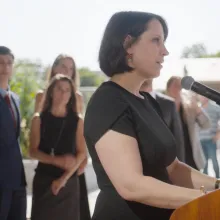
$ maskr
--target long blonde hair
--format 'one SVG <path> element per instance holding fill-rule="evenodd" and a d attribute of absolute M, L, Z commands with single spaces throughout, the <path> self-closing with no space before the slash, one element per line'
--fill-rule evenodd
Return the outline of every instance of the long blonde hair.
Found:
<path fill-rule="evenodd" d="M 66 59 L 66 58 L 71 60 L 73 63 L 73 69 L 72 78 L 71 76 L 72 81 L 74 84 L 76 88 L 76 90 L 79 88 L 80 84 L 80 80 L 79 73 L 78 73 L 74 59 L 70 55 L 64 54 L 59 54 L 54 61 L 52 66 L 50 70 L 48 75 L 49 77 L 48 76 L 48 81 L 50 81 L 56 74 L 54 70 L 58 64 L 59 64 L 61 60 Z"/>

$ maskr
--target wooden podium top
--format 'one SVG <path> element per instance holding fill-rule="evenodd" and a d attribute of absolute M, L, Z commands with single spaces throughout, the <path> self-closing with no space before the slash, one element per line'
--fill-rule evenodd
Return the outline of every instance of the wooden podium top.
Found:
<path fill-rule="evenodd" d="M 190 202 L 174 211 L 170 219 L 171 220 L 220 220 L 220 190 L 216 190 Z"/>

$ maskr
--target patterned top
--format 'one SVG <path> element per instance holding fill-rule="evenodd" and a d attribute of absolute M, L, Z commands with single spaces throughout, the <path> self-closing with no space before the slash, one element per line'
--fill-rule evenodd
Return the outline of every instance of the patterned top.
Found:
<path fill-rule="evenodd" d="M 218 123 L 220 119 L 220 107 L 216 105 L 216 104 L 211 101 L 210 100 L 207 106 L 203 108 L 205 112 L 206 112 L 210 119 L 211 124 L 210 128 L 204 130 L 200 130 L 200 140 L 209 140 L 213 138 L 216 134 L 216 133 L 219 129 L 219 127 Z"/>

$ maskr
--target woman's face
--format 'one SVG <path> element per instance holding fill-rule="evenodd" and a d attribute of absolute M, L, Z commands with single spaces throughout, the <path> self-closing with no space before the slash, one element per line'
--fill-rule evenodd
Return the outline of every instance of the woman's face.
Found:
<path fill-rule="evenodd" d="M 158 76 L 159 76 L 163 61 L 164 61 L 164 56 L 168 56 L 168 52 L 164 44 L 164 33 L 163 28 L 161 24 L 158 20 L 154 19 L 147 24 L 147 31 L 144 32 L 140 37 L 136 43 L 135 43 L 127 50 L 128 54 L 131 54 L 132 56 L 131 66 L 142 76 L 145 78 L 154 78 Z"/>
<path fill-rule="evenodd" d="M 67 58 L 63 58 L 63 60 L 62 58 L 54 69 L 54 72 L 55 74 L 60 73 L 69 77 L 72 78 L 75 68 L 75 66 L 72 60 L 73 59 Z"/>
<path fill-rule="evenodd" d="M 52 94 L 53 105 L 54 104 L 58 104 L 66 106 L 70 99 L 71 95 L 71 86 L 69 82 L 65 81 L 58 81 L 54 87 Z"/>

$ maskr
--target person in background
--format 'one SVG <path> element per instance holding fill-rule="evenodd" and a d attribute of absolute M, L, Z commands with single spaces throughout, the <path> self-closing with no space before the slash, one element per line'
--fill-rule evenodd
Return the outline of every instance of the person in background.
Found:
<path fill-rule="evenodd" d="M 77 71 L 76 66 L 74 59 L 70 56 L 65 54 L 59 54 L 55 59 L 52 65 L 51 70 L 48 75 L 48 82 L 58 73 L 60 73 L 69 76 L 72 80 L 76 89 L 77 108 L 77 112 L 81 114 L 83 113 L 83 99 L 82 95 L 78 89 L 79 85 L 79 75 Z M 40 90 L 37 94 L 36 97 L 35 108 L 35 112 L 39 112 L 42 108 L 43 101 L 44 95 L 44 91 Z"/>
<path fill-rule="evenodd" d="M 76 94 L 77 112 L 82 115 L 83 115 L 83 97 L 79 90 L 78 89 L 80 83 L 79 82 L 79 75 L 77 71 L 76 66 L 74 59 L 70 56 L 65 54 L 59 54 L 54 61 L 50 72 L 48 77 L 48 81 L 50 81 L 57 73 L 61 73 L 70 77 L 71 78 L 75 88 L 76 88 Z M 87 188 L 85 175 L 84 172 L 87 165 L 87 161 L 88 159 L 87 156 L 80 166 L 78 170 L 79 179 L 80 185 L 80 212 L 81 220 L 91 220 L 89 205 Z M 42 108 L 42 106 L 44 99 L 44 91 L 39 91 L 36 96 L 35 107 L 35 112 L 40 112 Z"/>
<path fill-rule="evenodd" d="M 30 156 L 39 161 L 33 181 L 33 194 L 31 218 L 33 220 L 46 220 L 50 219 L 57 220 L 63 219 L 68 220 L 79 220 L 80 209 L 79 204 L 79 185 L 77 171 L 79 167 L 86 157 L 86 147 L 83 132 L 83 120 L 79 116 L 76 109 L 76 105 L 75 90 L 71 78 L 68 77 L 61 74 L 56 74 L 51 80 L 46 92 L 42 111 L 35 114 L 32 120 L 30 139 Z"/>
<path fill-rule="evenodd" d="M 181 123 L 179 115 L 176 109 L 175 100 L 170 97 L 159 92 L 154 91 L 153 88 L 153 79 L 147 79 L 142 85 L 140 89 L 140 91 L 147 92 L 151 94 L 151 95 L 158 103 L 162 112 L 163 118 L 169 128 L 175 137 L 177 149 L 176 154 L 177 152 L 177 157 L 180 161 L 184 162 L 185 160 L 185 152 L 184 145 L 183 132 Z"/>
<path fill-rule="evenodd" d="M 158 77 L 165 57 L 168 53 L 165 44 L 168 34 L 168 28 L 166 22 L 161 16 L 151 13 L 136 11 L 122 11 L 114 14 L 110 19 L 105 29 L 99 52 L 99 64 L 101 69 L 110 79 L 99 86 L 89 101 L 86 111 L 85 117 L 84 134 L 95 172 L 100 190 L 96 203 L 92 219 L 97 220 L 150 220 L 154 219 L 169 220 L 173 210 L 205 194 L 200 186 L 204 186 L 205 190 L 211 191 L 219 187 L 219 180 L 204 174 L 179 161 L 176 157 L 176 143 L 172 133 L 164 122 L 158 103 L 147 92 L 140 92 L 140 88 L 145 80 Z"/>
<path fill-rule="evenodd" d="M 217 142 L 220 138 L 219 122 L 220 120 L 220 109 L 217 105 L 207 98 L 203 96 L 199 96 L 199 99 L 203 108 L 209 117 L 211 122 L 211 127 L 205 130 L 201 130 L 200 133 L 200 138 L 203 149 L 206 159 L 206 164 L 204 169 L 204 173 L 208 175 L 208 159 L 211 159 L 215 173 L 216 178 L 219 178 L 219 166 L 217 158 Z"/>
<path fill-rule="evenodd" d="M 167 82 L 166 91 L 168 96 L 172 97 L 175 101 L 177 110 L 180 116 L 184 135 L 185 160 L 185 163 L 194 168 L 198 170 L 204 169 L 205 165 L 205 158 L 200 141 L 199 135 L 198 126 L 202 129 L 206 129 L 210 127 L 210 122 L 209 118 L 202 108 L 198 104 L 197 98 L 194 94 L 190 92 L 184 93 L 181 92 L 182 88 L 181 87 L 181 78 L 177 76 L 172 76 Z"/>
<path fill-rule="evenodd" d="M 0 46 L 0 220 L 26 220 L 26 182 L 24 168 L 22 161 L 22 157 L 20 148 L 19 144 L 20 128 L 19 97 L 15 93 L 10 90 L 9 81 L 12 76 L 14 59 L 14 55 L 10 49 L 4 46 Z"/>

